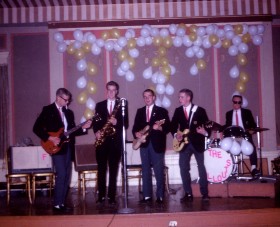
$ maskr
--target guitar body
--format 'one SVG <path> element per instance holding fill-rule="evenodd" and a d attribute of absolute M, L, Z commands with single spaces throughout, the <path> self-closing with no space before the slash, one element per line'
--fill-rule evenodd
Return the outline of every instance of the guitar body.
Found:
<path fill-rule="evenodd" d="M 142 130 L 143 136 L 142 134 L 141 138 L 134 139 L 133 142 L 132 147 L 135 151 L 136 150 L 141 146 L 141 144 L 146 142 L 146 137 L 147 137 L 149 133 L 148 132 L 150 128 L 150 126 L 148 125 Z"/>
<path fill-rule="evenodd" d="M 45 141 L 41 141 L 41 145 L 45 151 L 51 155 L 56 153 L 60 151 L 62 146 L 64 143 L 70 141 L 63 137 L 64 128 L 62 128 L 57 131 L 58 132 L 49 132 L 48 134 L 51 136 L 61 138 L 61 139 L 60 143 L 56 146 L 53 142 L 49 140 Z"/>
<path fill-rule="evenodd" d="M 188 139 L 189 129 L 185 129 L 183 132 L 179 131 L 177 132 L 181 132 L 183 135 L 183 139 L 180 141 L 178 141 L 175 137 L 173 140 L 173 150 L 177 152 L 181 151 L 185 145 L 189 143 Z"/>

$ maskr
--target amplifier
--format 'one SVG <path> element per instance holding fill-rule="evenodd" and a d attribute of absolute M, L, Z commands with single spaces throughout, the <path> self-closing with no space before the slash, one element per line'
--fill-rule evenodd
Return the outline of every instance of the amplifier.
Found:
<path fill-rule="evenodd" d="M 81 145 L 75 145 L 75 170 L 79 172 L 79 171 L 92 170 L 96 170 L 97 168 L 96 155 L 95 148 L 94 144 L 83 144 Z"/>
<path fill-rule="evenodd" d="M 8 156 L 8 165 L 9 173 L 33 173 L 48 172 L 52 172 L 53 168 L 51 156 L 47 153 L 45 151 L 41 146 L 29 146 L 25 147 L 12 147 L 9 149 Z"/>

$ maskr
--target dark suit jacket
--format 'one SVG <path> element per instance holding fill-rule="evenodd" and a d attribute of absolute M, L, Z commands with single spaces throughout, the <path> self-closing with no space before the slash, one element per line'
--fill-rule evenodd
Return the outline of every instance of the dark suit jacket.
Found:
<path fill-rule="evenodd" d="M 190 132 L 189 131 L 188 137 L 189 141 L 194 147 L 198 152 L 203 152 L 205 149 L 205 136 L 196 132 L 196 128 L 208 122 L 208 117 L 204 108 L 198 106 L 196 110 L 195 109 L 193 103 L 191 109 L 190 113 L 189 118 L 191 121 L 189 127 L 187 121 L 185 117 L 183 106 L 176 108 L 171 122 L 171 132 L 173 136 L 178 130 L 182 131 L 185 129 L 189 128 Z M 210 135 L 210 133 L 209 129 L 206 129 L 209 135 Z"/>
<path fill-rule="evenodd" d="M 245 130 L 251 128 L 255 128 L 256 126 L 256 124 L 253 116 L 251 111 L 248 109 L 241 108 L 241 116 L 243 124 Z M 233 110 L 231 110 L 226 113 L 226 123 L 225 127 L 227 127 L 232 126 Z"/>
<path fill-rule="evenodd" d="M 156 152 L 160 153 L 165 152 L 166 148 L 166 134 L 168 134 L 169 130 L 170 122 L 167 110 L 161 107 L 154 105 L 151 115 L 150 121 L 148 124 L 146 121 L 146 106 L 143 107 L 138 109 L 136 114 L 134 123 L 132 131 L 134 138 L 136 138 L 135 133 L 142 130 L 145 126 L 149 124 L 150 128 L 151 129 L 155 123 L 155 122 L 164 119 L 166 120 L 162 126 L 162 131 L 158 130 L 151 130 L 146 140 L 147 141 L 140 146 L 143 147 L 147 147 L 147 146 L 151 140 L 152 145 Z"/>

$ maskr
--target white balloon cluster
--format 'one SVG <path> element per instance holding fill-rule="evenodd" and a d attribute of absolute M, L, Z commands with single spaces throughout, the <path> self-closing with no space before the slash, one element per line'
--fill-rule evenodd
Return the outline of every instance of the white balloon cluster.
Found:
<path fill-rule="evenodd" d="M 226 151 L 230 151 L 229 152 L 234 155 L 239 155 L 241 152 L 246 155 L 250 155 L 253 153 L 253 149 L 254 149 L 252 144 L 247 140 L 243 138 L 242 138 L 241 142 L 238 142 L 235 138 L 229 137 L 225 137 L 227 138 L 222 139 L 221 144 L 221 148 Z"/>

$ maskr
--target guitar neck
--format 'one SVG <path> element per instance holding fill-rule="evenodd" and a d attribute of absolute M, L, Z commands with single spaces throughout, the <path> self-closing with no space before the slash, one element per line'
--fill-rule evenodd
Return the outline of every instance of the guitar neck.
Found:
<path fill-rule="evenodd" d="M 84 122 L 78 125 L 73 128 L 72 128 L 66 132 L 64 132 L 64 136 L 67 137 L 71 134 L 76 131 L 82 127 L 83 127 L 83 124 L 84 126 L 87 121 Z"/>

